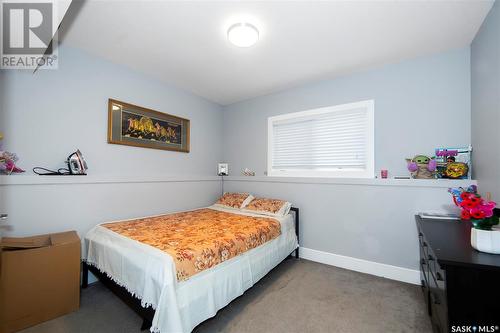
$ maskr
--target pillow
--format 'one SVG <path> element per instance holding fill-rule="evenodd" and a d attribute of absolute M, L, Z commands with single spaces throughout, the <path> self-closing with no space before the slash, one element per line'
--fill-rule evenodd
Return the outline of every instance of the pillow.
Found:
<path fill-rule="evenodd" d="M 277 216 L 281 217 L 287 215 L 289 212 L 291 207 L 291 203 L 286 201 L 277 199 L 261 198 L 255 198 L 243 209 L 248 212 L 255 213 L 272 216 Z"/>
<path fill-rule="evenodd" d="M 233 208 L 240 209 L 244 208 L 250 202 L 251 202 L 254 197 L 251 195 L 247 193 L 224 193 L 218 200 L 215 204 L 217 206 Z"/>

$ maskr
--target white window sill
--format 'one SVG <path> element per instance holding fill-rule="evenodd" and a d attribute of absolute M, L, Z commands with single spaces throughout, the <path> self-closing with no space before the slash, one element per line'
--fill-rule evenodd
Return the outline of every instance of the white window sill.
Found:
<path fill-rule="evenodd" d="M 431 179 L 406 179 L 354 178 L 330 178 L 308 177 L 281 177 L 259 176 L 228 176 L 223 178 L 226 181 L 237 181 L 260 182 L 283 183 L 316 184 L 347 185 L 385 186 L 423 187 L 445 188 L 454 187 L 466 187 L 473 184 L 477 186 L 477 180 L 471 180 Z"/>

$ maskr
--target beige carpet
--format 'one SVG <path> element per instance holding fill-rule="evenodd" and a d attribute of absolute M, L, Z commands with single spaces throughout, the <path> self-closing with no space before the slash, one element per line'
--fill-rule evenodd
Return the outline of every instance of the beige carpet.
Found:
<path fill-rule="evenodd" d="M 218 312 L 216 316 L 199 325 L 194 332 L 198 333 L 219 332 L 245 333 L 256 332 L 361 332 L 365 333 L 378 332 L 431 332 L 430 321 L 426 314 L 423 298 L 419 287 L 303 260 L 288 259 L 276 268 L 246 293 Z M 48 332 L 52 333 L 67 332 L 95 333 L 104 332 L 138 332 L 142 322 L 140 318 L 117 298 L 100 284 L 97 283 L 82 291 L 81 309 L 77 312 L 22 331 L 23 333 Z"/>

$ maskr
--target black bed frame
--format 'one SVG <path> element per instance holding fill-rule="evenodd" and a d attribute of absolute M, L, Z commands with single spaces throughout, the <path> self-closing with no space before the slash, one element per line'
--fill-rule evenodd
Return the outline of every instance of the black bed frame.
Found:
<path fill-rule="evenodd" d="M 113 281 L 105 274 L 100 271 L 95 267 L 87 264 L 85 260 L 82 260 L 82 288 L 87 288 L 88 284 L 88 273 L 89 271 L 97 277 L 101 283 L 105 285 L 109 289 L 137 313 L 143 320 L 141 330 L 145 330 L 150 328 L 152 324 L 152 321 L 155 311 L 151 306 L 146 308 L 142 307 L 140 299 L 139 299 L 128 292 L 124 287 L 120 286 Z M 297 241 L 299 241 L 299 208 L 291 207 L 290 211 L 294 211 L 295 225 L 295 232 L 297 237 Z M 289 255 L 289 257 L 294 255 L 297 260 L 299 257 L 299 246 Z"/>

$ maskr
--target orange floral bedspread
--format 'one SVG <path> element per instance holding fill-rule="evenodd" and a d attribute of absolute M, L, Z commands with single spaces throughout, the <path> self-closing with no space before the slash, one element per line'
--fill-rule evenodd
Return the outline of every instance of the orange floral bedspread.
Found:
<path fill-rule="evenodd" d="M 197 210 L 120 222 L 108 223 L 101 225 L 119 234 L 157 248 L 169 254 L 175 262 L 177 278 L 180 281 L 186 280 L 191 276 L 265 243 L 279 236 L 281 232 L 280 222 L 272 218 L 247 216 L 210 209 Z"/>

